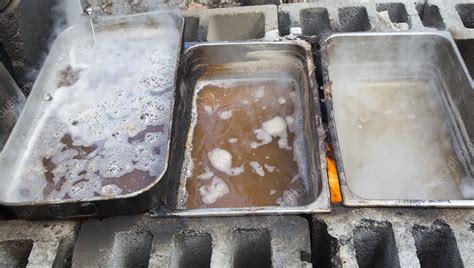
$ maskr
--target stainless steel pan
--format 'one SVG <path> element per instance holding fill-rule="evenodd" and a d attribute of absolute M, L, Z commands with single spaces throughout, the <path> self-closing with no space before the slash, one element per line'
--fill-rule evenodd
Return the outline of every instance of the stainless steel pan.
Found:
<path fill-rule="evenodd" d="M 97 38 L 97 45 L 93 40 L 89 23 L 78 24 L 64 31 L 55 42 L 40 73 L 23 111 L 0 157 L 0 203 L 22 218 L 50 218 L 95 217 L 144 212 L 159 200 L 163 190 L 160 186 L 165 178 L 168 165 L 170 140 L 176 78 L 182 41 L 184 19 L 174 12 L 155 12 L 102 18 L 94 25 Z M 67 158 L 67 164 L 57 156 L 72 148 L 73 158 Z M 140 146 L 148 148 L 156 145 L 153 153 L 139 154 Z M 54 131 L 62 132 L 64 126 L 70 134 L 56 137 Z M 144 163 L 144 158 L 155 153 L 161 156 Z M 59 142 L 64 143 L 63 149 L 51 154 Z M 133 150 L 137 151 L 136 160 L 131 160 L 130 155 Z M 113 139 L 120 139 L 126 146 L 118 146 Z M 114 177 L 122 179 L 119 191 Z M 96 134 L 103 138 L 101 142 L 93 141 Z M 79 127 L 77 133 L 70 132 L 82 124 L 88 127 Z M 149 121 L 151 116 L 159 117 L 159 121 Z M 131 116 L 143 111 L 143 114 L 137 118 Z M 79 121 L 70 119 L 77 116 L 82 117 Z M 117 129 L 116 133 L 106 134 L 112 129 Z M 79 166 L 79 159 L 87 168 Z M 117 172 L 109 176 L 103 172 Z M 109 165 L 100 171 L 100 165 Z M 150 179 L 143 180 L 145 172 Z M 78 173 L 73 173 L 80 168 L 85 168 Z M 66 194 L 65 185 L 70 185 Z M 115 157 L 118 164 L 110 160 Z M 146 106 L 149 112 L 143 110 Z M 120 164 L 124 160 L 129 162 Z"/>
<path fill-rule="evenodd" d="M 334 147 L 344 206 L 378 206 L 389 207 L 393 206 L 424 207 L 474 207 L 474 200 L 468 200 L 464 196 L 451 198 L 428 198 L 421 195 L 407 198 L 403 187 L 419 187 L 423 190 L 431 191 L 440 185 L 445 185 L 451 178 L 446 174 L 454 169 L 464 174 L 465 179 L 472 179 L 473 165 L 473 150 L 471 140 L 474 134 L 474 92 L 472 80 L 450 34 L 446 32 L 428 32 L 424 33 L 370 33 L 336 34 L 326 39 L 323 45 L 323 66 L 325 102 L 329 117 L 329 129 Z M 381 115 L 387 111 L 386 107 L 396 103 L 402 105 L 402 99 L 411 94 L 409 90 L 416 90 L 420 82 L 426 89 L 422 94 L 430 94 L 426 99 L 409 99 L 410 106 L 406 113 L 418 110 L 426 114 L 431 109 L 428 104 L 433 102 L 438 105 L 433 114 L 442 114 L 442 126 L 432 125 L 434 131 L 446 127 L 448 139 L 430 141 L 426 151 L 413 161 L 410 155 L 405 165 L 396 164 L 396 168 L 391 168 L 392 160 L 397 148 L 386 144 L 379 145 L 376 155 L 371 156 L 366 153 L 376 151 L 360 148 L 356 155 L 350 151 L 362 142 L 352 125 L 361 120 L 358 113 L 347 113 L 342 105 L 352 105 L 352 110 L 373 109 L 378 105 L 382 107 L 377 115 L 379 122 L 393 117 Z M 406 180 L 404 169 L 423 170 L 441 166 L 437 173 L 440 177 L 432 183 L 420 184 L 421 177 L 413 177 L 411 181 Z M 366 88 L 377 87 L 380 91 L 393 86 L 399 89 L 398 95 L 389 101 L 380 98 L 367 104 L 374 97 L 367 94 Z M 453 159 L 441 163 L 429 162 L 434 148 L 441 145 L 453 151 Z M 413 121 L 400 123 L 396 121 L 385 122 L 384 127 L 377 130 L 387 133 L 387 129 L 398 129 L 398 124 L 416 128 L 419 120 L 408 113 L 405 117 Z M 369 170 L 373 163 L 381 163 L 388 166 L 384 174 L 373 172 L 365 173 L 364 180 L 355 181 L 356 173 Z M 378 185 L 381 194 L 368 195 L 360 186 L 367 187 Z M 340 91 L 354 89 L 353 97 L 345 97 Z M 355 165 L 355 161 L 371 158 L 381 161 L 366 162 Z M 391 182 L 395 180 L 405 181 L 403 185 Z M 367 126 L 360 122 L 359 128 L 363 129 Z M 458 187 L 459 181 L 455 181 L 453 187 Z M 425 119 L 431 120 L 429 113 Z M 407 142 L 411 141 L 411 137 L 407 137 Z M 390 176 L 394 180 L 385 180 Z M 384 185 L 379 185 L 381 181 L 385 181 Z M 365 170 L 364 165 L 370 166 Z M 405 146 L 403 142 L 398 145 Z"/>
<path fill-rule="evenodd" d="M 318 100 L 318 94 L 310 45 L 302 40 L 293 42 L 259 42 L 213 43 L 197 45 L 186 50 L 183 66 L 180 77 L 181 78 L 174 122 L 174 131 L 172 164 L 166 202 L 159 208 L 152 210 L 152 215 L 159 216 L 222 216 L 256 214 L 284 214 L 326 212 L 330 211 L 329 192 L 327 177 L 324 140 L 325 136 L 321 120 L 321 113 Z M 296 207 L 282 206 L 247 207 L 227 208 L 206 208 L 188 209 L 182 197 L 186 195 L 186 179 L 184 174 L 190 159 L 185 153 L 189 149 L 192 130 L 190 130 L 192 112 L 196 104 L 192 102 L 196 92 L 196 84 L 198 80 L 217 81 L 256 79 L 266 80 L 277 79 L 281 77 L 289 77 L 297 82 L 303 106 L 304 143 L 307 150 L 306 158 L 308 174 L 304 179 L 308 182 L 311 197 L 310 202 Z"/>

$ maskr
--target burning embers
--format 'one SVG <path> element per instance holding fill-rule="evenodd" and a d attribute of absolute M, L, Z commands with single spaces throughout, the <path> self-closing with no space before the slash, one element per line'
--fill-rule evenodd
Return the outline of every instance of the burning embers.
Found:
<path fill-rule="evenodd" d="M 308 202 L 308 194 L 298 189 L 305 189 L 305 149 L 303 143 L 302 103 L 295 83 L 289 80 L 276 80 L 274 81 L 238 81 L 232 82 L 198 83 L 195 99 L 195 112 L 188 142 L 191 148 L 187 152 L 187 158 L 193 163 L 186 167 L 188 199 L 187 208 L 210 207 L 280 206 L 296 206 Z"/>

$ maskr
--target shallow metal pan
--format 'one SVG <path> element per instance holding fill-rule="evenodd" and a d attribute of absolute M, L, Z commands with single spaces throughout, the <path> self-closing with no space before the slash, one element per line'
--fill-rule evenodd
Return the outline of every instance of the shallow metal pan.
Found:
<path fill-rule="evenodd" d="M 474 134 L 473 114 L 474 94 L 473 84 L 452 37 L 448 32 L 424 32 L 422 33 L 370 33 L 336 34 L 329 37 L 322 43 L 323 53 L 323 71 L 325 103 L 329 118 L 329 130 L 332 144 L 335 149 L 335 155 L 344 205 L 359 207 L 474 207 L 474 200 L 462 199 L 449 199 L 385 198 L 365 198 L 354 193 L 350 186 L 351 176 L 345 168 L 343 162 L 344 156 L 338 134 L 338 123 L 335 118 L 334 95 L 334 84 L 342 80 L 358 82 L 368 78 L 359 77 L 364 71 L 372 70 L 372 81 L 395 81 L 408 87 L 411 79 L 420 79 L 430 81 L 432 87 L 436 88 L 449 130 L 450 138 L 455 155 L 466 175 L 472 178 L 473 154 L 471 140 Z M 357 143 L 355 139 L 350 142 Z"/>
<path fill-rule="evenodd" d="M 161 185 L 166 177 L 166 172 L 168 165 L 171 130 L 176 78 L 182 44 L 184 20 L 181 16 L 173 12 L 155 12 L 124 16 L 113 16 L 106 18 L 101 18 L 95 25 L 97 36 L 102 32 L 109 38 L 116 38 L 117 49 L 121 44 L 121 38 L 125 38 L 123 42 L 130 40 L 119 31 L 126 29 L 133 31 L 133 44 L 141 44 L 141 47 L 129 46 L 131 52 L 136 47 L 136 53 L 141 53 L 145 50 L 153 51 L 165 45 L 163 42 L 170 46 L 170 54 L 166 61 L 160 62 L 160 66 L 169 70 L 167 77 L 160 77 L 160 70 L 153 69 L 156 64 L 134 64 L 151 79 L 148 84 L 144 84 L 144 90 L 155 90 L 173 97 L 166 98 L 165 105 L 170 109 L 160 113 L 162 122 L 168 126 L 161 132 L 163 138 L 160 145 L 163 160 L 154 171 L 158 176 L 152 175 L 148 183 L 133 190 L 105 195 L 101 193 L 87 198 L 65 198 L 47 199 L 47 197 L 18 201 L 12 198 L 5 199 L 11 192 L 20 190 L 11 186 L 14 173 L 23 166 L 17 164 L 30 156 L 25 154 L 28 144 L 42 143 L 42 139 L 31 143 L 33 132 L 43 130 L 48 123 L 42 125 L 38 123 L 48 108 L 62 82 L 58 82 L 58 78 L 63 76 L 67 79 L 75 79 L 73 74 L 66 72 L 61 72 L 58 66 L 68 65 L 69 53 L 74 50 L 77 42 L 87 42 L 94 43 L 89 23 L 78 24 L 62 32 L 52 47 L 19 119 L 0 157 L 1 190 L 0 203 L 21 218 L 62 218 L 85 217 L 102 217 L 120 214 L 128 214 L 146 211 L 158 201 L 163 193 Z M 112 87 L 121 83 L 121 88 L 128 88 L 124 91 L 136 89 L 138 82 L 131 82 L 128 87 L 125 82 L 120 82 L 123 77 L 111 77 L 120 71 L 111 66 L 98 70 L 104 73 L 104 85 Z M 156 38 L 155 32 L 164 30 L 165 26 L 174 34 L 168 38 Z M 70 104 L 67 100 L 64 105 L 55 109 L 52 114 L 59 113 L 68 108 Z M 93 92 L 90 97 L 90 101 L 94 106 L 95 97 L 98 103 L 99 99 Z M 152 82 L 164 78 L 166 86 Z M 157 46 L 142 47 L 150 41 Z M 88 180 L 87 176 L 93 176 L 92 172 L 85 175 L 84 180 Z M 146 61 L 153 61 L 155 57 L 151 56 Z M 122 118 L 128 118 L 130 114 L 126 113 Z M 35 187 L 33 180 L 30 187 Z M 144 55 L 155 55 L 151 52 Z M 137 34 L 136 29 L 143 32 Z"/>
<path fill-rule="evenodd" d="M 257 42 L 213 43 L 197 45 L 190 48 L 185 53 L 186 59 L 181 70 L 179 91 L 174 122 L 172 166 L 169 180 L 166 203 L 150 212 L 155 216 L 223 216 L 257 214 L 284 214 L 326 212 L 330 211 L 329 190 L 327 178 L 324 140 L 325 136 L 322 126 L 317 87 L 314 74 L 314 68 L 310 45 L 302 40 L 293 42 Z M 191 116 L 194 107 L 193 97 L 196 93 L 196 84 L 199 79 L 205 77 L 206 82 L 221 79 L 273 79 L 278 78 L 278 74 L 284 74 L 294 79 L 299 86 L 299 94 L 303 103 L 303 121 L 305 145 L 307 149 L 308 178 L 311 194 L 311 201 L 307 204 L 295 207 L 266 206 L 257 207 L 221 208 L 205 208 L 187 209 L 185 205 L 180 198 L 186 190 L 186 182 L 183 174 L 186 148 L 188 146 Z M 215 67 L 220 65 L 224 68 L 213 68 L 221 71 L 214 73 L 207 68 L 211 65 Z"/>

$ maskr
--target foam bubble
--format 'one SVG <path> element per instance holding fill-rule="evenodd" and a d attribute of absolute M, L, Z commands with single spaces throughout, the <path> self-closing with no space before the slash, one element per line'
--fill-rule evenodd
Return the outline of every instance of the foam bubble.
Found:
<path fill-rule="evenodd" d="M 260 99 L 258 98 L 263 98 L 265 96 L 264 87 L 265 86 L 259 86 L 253 95 L 255 96 L 253 97 Z"/>
<path fill-rule="evenodd" d="M 232 116 L 232 111 L 223 111 L 225 112 L 220 112 L 219 115 L 220 118 L 224 120 L 227 120 L 231 118 Z"/>
<path fill-rule="evenodd" d="M 262 166 L 256 161 L 252 161 L 251 160 L 250 165 L 255 173 L 256 173 L 261 177 L 265 176 L 265 173 Z"/>
<path fill-rule="evenodd" d="M 262 128 L 255 130 L 254 132 L 261 143 L 251 142 L 250 146 L 254 149 L 262 145 L 268 144 L 272 141 L 272 137 L 279 137 L 278 144 L 281 149 L 291 150 L 291 148 L 288 144 L 287 122 L 281 116 L 276 116 L 271 119 L 267 121 L 262 123 Z"/>
<path fill-rule="evenodd" d="M 213 167 L 220 171 L 227 173 L 231 173 L 230 172 L 232 164 L 232 155 L 227 151 L 223 149 L 217 148 L 214 149 L 208 153 L 208 157 Z"/>
<path fill-rule="evenodd" d="M 271 173 L 277 168 L 275 166 L 267 165 L 269 164 L 264 164 L 264 167 Z"/>
<path fill-rule="evenodd" d="M 298 204 L 298 191 L 294 190 L 295 189 L 291 189 L 289 190 L 285 190 L 283 193 L 282 197 L 278 198 L 277 200 L 277 204 L 281 206 L 297 206 Z"/>
<path fill-rule="evenodd" d="M 229 175 L 236 176 L 242 173 L 243 171 L 243 167 L 232 168 L 232 155 L 227 151 L 223 149 L 219 148 L 214 149 L 208 153 L 208 158 L 214 168 Z"/>
<path fill-rule="evenodd" d="M 285 98 L 281 96 L 278 98 L 278 103 L 282 105 L 286 103 L 287 102 Z"/>
<path fill-rule="evenodd" d="M 227 194 L 231 192 L 227 184 L 220 178 L 216 176 L 214 176 L 210 184 L 202 186 L 199 188 L 199 192 L 201 196 L 203 204 L 212 204 Z"/>
<path fill-rule="evenodd" d="M 207 180 L 213 177 L 214 175 L 214 174 L 206 165 L 205 170 L 205 172 L 204 173 L 197 176 L 199 179 L 203 180 Z"/>
<path fill-rule="evenodd" d="M 121 194 L 123 190 L 119 186 L 112 184 L 108 185 L 106 185 L 101 188 L 101 194 L 105 196 L 115 196 Z"/>
<path fill-rule="evenodd" d="M 214 110 L 213 107 L 212 107 L 208 105 L 204 105 L 204 109 L 206 113 L 211 114 L 215 111 Z"/>
<path fill-rule="evenodd" d="M 473 178 L 469 178 L 465 177 L 467 178 L 463 178 L 461 183 L 460 186 L 460 190 L 465 199 L 474 199 L 474 180 Z"/>

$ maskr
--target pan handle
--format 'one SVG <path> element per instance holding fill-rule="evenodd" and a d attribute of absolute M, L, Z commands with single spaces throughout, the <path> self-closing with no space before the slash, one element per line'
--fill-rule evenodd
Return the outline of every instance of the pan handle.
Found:
<path fill-rule="evenodd" d="M 89 202 L 84 203 L 71 205 L 52 205 L 48 207 L 53 216 L 59 219 L 83 218 L 93 217 L 98 214 L 98 208 L 96 204 Z"/>

